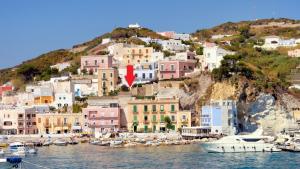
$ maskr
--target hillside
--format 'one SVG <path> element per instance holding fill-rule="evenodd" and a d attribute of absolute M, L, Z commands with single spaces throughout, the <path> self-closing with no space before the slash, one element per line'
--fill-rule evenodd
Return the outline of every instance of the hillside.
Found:
<path fill-rule="evenodd" d="M 22 89 L 26 83 L 28 83 L 34 80 L 48 80 L 52 76 L 56 76 L 61 74 L 70 72 L 75 74 L 80 65 L 80 56 L 91 54 L 99 54 L 103 48 L 101 44 L 103 38 L 110 38 L 115 41 L 120 42 L 137 43 L 141 43 L 132 39 L 131 36 L 148 37 L 166 39 L 166 38 L 149 29 L 145 28 L 140 29 L 124 28 L 115 28 L 112 32 L 104 34 L 89 41 L 85 42 L 81 44 L 74 45 L 72 49 L 61 49 L 52 51 L 41 55 L 33 59 L 25 61 L 22 63 L 14 67 L 0 70 L 0 85 L 10 81 L 15 85 L 17 89 Z M 68 69 L 60 73 L 59 73 L 54 70 L 51 71 L 50 66 L 58 63 L 70 61 L 72 66 Z"/>
<path fill-rule="evenodd" d="M 211 35 L 220 34 L 229 34 L 234 35 L 226 40 L 231 40 L 231 46 L 222 44 L 221 41 L 227 38 L 214 41 L 226 49 L 232 50 L 237 52 L 237 58 L 228 58 L 229 61 L 236 60 L 236 67 L 239 72 L 234 72 L 253 80 L 258 87 L 267 90 L 272 90 L 277 87 L 282 88 L 286 88 L 287 84 L 287 76 L 291 69 L 295 68 L 300 62 L 298 58 L 288 58 L 285 56 L 286 50 L 284 53 L 260 51 L 253 49 L 253 45 L 260 43 L 263 36 L 270 35 L 279 35 L 287 38 L 292 37 L 300 37 L 300 21 L 282 18 L 283 19 L 265 19 L 253 21 L 243 21 L 235 23 L 230 22 L 208 29 L 198 30 L 191 35 L 199 40 L 213 41 L 210 39 Z M 41 55 L 33 59 L 24 62 L 12 68 L 4 69 L 0 70 L 0 84 L 10 81 L 20 90 L 25 84 L 35 80 L 48 80 L 51 76 L 55 76 L 70 72 L 74 74 L 79 67 L 80 61 L 80 56 L 91 54 L 100 54 L 106 51 L 107 45 L 102 45 L 102 39 L 109 38 L 116 42 L 132 43 L 137 44 L 143 44 L 145 43 L 134 37 L 147 37 L 165 39 L 166 38 L 147 28 L 136 29 L 130 28 L 115 28 L 112 32 L 106 33 L 91 40 L 80 44 L 74 45 L 72 49 L 62 49 L 49 52 Z M 232 77 L 232 70 L 228 69 L 228 64 L 224 61 L 223 67 L 214 71 L 213 76 L 218 80 L 226 80 Z M 72 66 L 60 73 L 55 70 L 51 70 L 49 66 L 66 61 L 70 61 Z"/>

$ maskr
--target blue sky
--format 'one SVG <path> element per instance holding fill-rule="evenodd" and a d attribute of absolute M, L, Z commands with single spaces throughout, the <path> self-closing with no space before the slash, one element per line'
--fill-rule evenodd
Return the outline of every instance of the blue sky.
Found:
<path fill-rule="evenodd" d="M 285 17 L 295 19 L 300 19 L 299 7 L 300 5 L 300 0 L 212 0 L 207 1 L 195 0 L 153 0 L 149 1 L 135 0 L 50 0 L 46 1 L 36 0 L 17 1 L 19 0 L 0 0 L 0 68 L 10 67 L 19 64 L 28 59 L 33 58 L 43 53 L 56 49 L 69 48 L 73 45 L 86 41 L 111 30 L 116 27 L 126 27 L 128 24 L 137 22 L 143 26 L 159 31 L 170 30 L 187 33 L 202 28 L 208 28 L 229 21 L 251 20 L 262 18 L 272 18 Z"/>

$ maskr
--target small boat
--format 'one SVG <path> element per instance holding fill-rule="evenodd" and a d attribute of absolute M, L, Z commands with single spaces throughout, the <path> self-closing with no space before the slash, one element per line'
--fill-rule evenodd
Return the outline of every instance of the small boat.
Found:
<path fill-rule="evenodd" d="M 3 149 L 0 149 L 0 155 L 4 155 L 5 153 Z"/>
<path fill-rule="evenodd" d="M 74 145 L 80 143 L 76 140 L 71 139 L 69 142 L 69 144 Z"/>
<path fill-rule="evenodd" d="M 68 142 L 62 139 L 58 139 L 54 141 L 53 144 L 57 146 L 67 146 Z"/>
<path fill-rule="evenodd" d="M 110 141 L 110 146 L 112 147 L 116 146 L 120 146 L 123 142 L 122 140 L 112 140 L 114 141 Z"/>
<path fill-rule="evenodd" d="M 43 146 L 43 143 L 40 141 L 34 141 L 33 144 L 35 147 L 39 147 Z"/>
<path fill-rule="evenodd" d="M 12 154 L 17 156 L 21 156 L 26 155 L 26 148 L 24 144 L 20 142 L 16 142 L 9 144 L 9 149 Z"/>
<path fill-rule="evenodd" d="M 151 141 L 147 141 L 145 144 L 145 146 L 150 146 L 154 143 Z"/>
<path fill-rule="evenodd" d="M 267 140 L 273 139 L 272 137 L 268 136 L 262 136 L 262 130 L 258 129 L 256 132 L 248 135 L 238 135 L 226 136 L 218 140 L 213 141 L 211 142 L 203 143 L 202 146 L 207 152 L 224 153 L 245 152 L 277 152 L 282 150 L 278 148 L 275 145 L 275 144 L 267 142 Z"/>
<path fill-rule="evenodd" d="M 22 162 L 22 158 L 20 157 L 9 157 L 5 158 L 1 158 L 0 160 L 0 163 L 6 163 L 10 165 L 11 166 L 7 166 L 4 168 L 18 168 L 20 163 Z"/>
<path fill-rule="evenodd" d="M 44 142 L 43 145 L 44 146 L 49 146 L 53 144 L 51 140 L 48 140 Z"/>
<path fill-rule="evenodd" d="M 102 146 L 109 146 L 110 144 L 110 142 L 108 141 L 102 141 L 102 142 L 97 144 L 97 145 Z"/>
<path fill-rule="evenodd" d="M 101 143 L 101 141 L 97 140 L 94 140 L 90 141 L 90 144 L 95 145 L 97 145 Z"/>
<path fill-rule="evenodd" d="M 28 154 L 37 154 L 37 151 L 39 151 L 35 148 L 28 148 L 27 151 Z"/>
<path fill-rule="evenodd" d="M 9 144 L 5 142 L 1 142 L 0 145 L 0 147 L 3 147 L 4 148 L 8 146 Z"/>

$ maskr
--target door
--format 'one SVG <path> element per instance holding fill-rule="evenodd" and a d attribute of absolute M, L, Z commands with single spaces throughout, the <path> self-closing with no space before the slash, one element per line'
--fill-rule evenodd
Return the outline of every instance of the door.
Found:
<path fill-rule="evenodd" d="M 146 124 L 144 127 L 144 132 L 147 133 L 148 131 L 148 126 Z"/>

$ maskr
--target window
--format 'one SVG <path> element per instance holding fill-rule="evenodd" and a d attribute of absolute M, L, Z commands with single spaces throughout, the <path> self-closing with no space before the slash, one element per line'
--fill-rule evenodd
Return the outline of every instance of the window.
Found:
<path fill-rule="evenodd" d="M 110 77 L 113 77 L 113 73 L 110 73 Z"/>
<path fill-rule="evenodd" d="M 185 120 L 186 120 L 186 115 L 182 115 L 182 119 Z"/>
<path fill-rule="evenodd" d="M 135 112 L 136 114 L 137 110 L 137 106 L 135 105 L 133 105 L 133 112 Z"/>
<path fill-rule="evenodd" d="M 113 120 L 111 120 L 111 124 L 113 124 Z"/>
<path fill-rule="evenodd" d="M 32 117 L 36 117 L 36 114 L 32 114 Z"/>
<path fill-rule="evenodd" d="M 155 122 L 156 122 L 156 115 L 153 115 L 152 117 L 152 121 Z"/>
<path fill-rule="evenodd" d="M 134 114 L 134 121 L 137 122 L 138 120 L 136 119 L 138 119 L 136 114 L 135 116 Z"/>
<path fill-rule="evenodd" d="M 144 105 L 144 112 L 148 112 L 148 106 L 146 105 Z"/>
<path fill-rule="evenodd" d="M 106 74 L 104 72 L 102 75 L 103 79 L 105 79 L 106 78 Z"/>
<path fill-rule="evenodd" d="M 88 61 L 85 61 L 85 65 L 88 65 Z"/>
<path fill-rule="evenodd" d="M 148 116 L 146 114 L 144 117 L 144 121 L 147 121 L 148 120 Z"/>
<path fill-rule="evenodd" d="M 112 87 L 113 84 L 112 80 L 110 84 L 111 84 Z"/>
<path fill-rule="evenodd" d="M 142 50 L 140 48 L 139 51 L 140 55 L 142 52 Z"/>
<path fill-rule="evenodd" d="M 32 122 L 32 125 L 36 125 L 36 122 Z"/>
<path fill-rule="evenodd" d="M 163 122 L 164 122 L 164 115 L 161 115 L 160 117 L 160 121 Z"/>
<path fill-rule="evenodd" d="M 164 105 L 160 105 L 160 111 L 163 112 L 164 112 Z"/>
<path fill-rule="evenodd" d="M 41 118 L 38 118 L 38 123 L 41 123 Z"/>
<path fill-rule="evenodd" d="M 59 100 L 61 100 L 61 97 L 59 97 Z"/>
<path fill-rule="evenodd" d="M 104 60 L 102 58 L 101 62 L 104 63 Z"/>
<path fill-rule="evenodd" d="M 138 77 L 138 74 L 135 74 L 135 77 Z"/>
<path fill-rule="evenodd" d="M 146 49 L 146 53 L 148 53 L 148 49 Z"/>
<path fill-rule="evenodd" d="M 171 70 L 174 71 L 175 69 L 175 67 L 172 63 L 171 68 Z"/>
<path fill-rule="evenodd" d="M 156 112 L 156 105 L 152 105 L 152 111 L 155 112 Z"/>
<path fill-rule="evenodd" d="M 175 105 L 171 105 L 171 112 L 175 112 Z"/>
<path fill-rule="evenodd" d="M 162 63 L 160 66 L 160 70 L 163 71 L 164 69 L 164 65 Z"/>
<path fill-rule="evenodd" d="M 23 114 L 19 114 L 18 116 L 19 118 L 23 118 Z"/>
<path fill-rule="evenodd" d="M 97 60 L 96 61 L 95 59 L 94 64 L 97 65 Z"/>
<path fill-rule="evenodd" d="M 152 79 L 152 73 L 150 73 L 149 76 L 150 79 Z"/>
<path fill-rule="evenodd" d="M 143 79 L 147 78 L 145 77 L 145 73 L 143 73 L 142 76 Z"/>
<path fill-rule="evenodd" d="M 172 122 L 173 121 L 175 121 L 175 116 L 173 114 L 171 117 Z"/>

